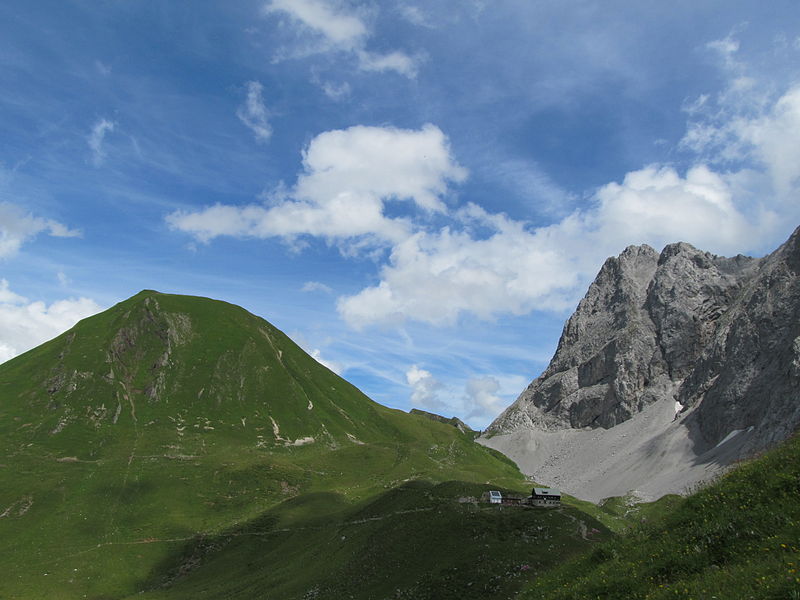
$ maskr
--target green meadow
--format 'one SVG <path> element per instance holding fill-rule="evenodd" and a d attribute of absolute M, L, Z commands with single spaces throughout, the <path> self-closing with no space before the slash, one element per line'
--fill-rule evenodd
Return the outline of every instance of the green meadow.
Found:
<path fill-rule="evenodd" d="M 758 459 L 742 464 L 714 483 L 684 499 L 670 499 L 656 510 L 653 505 L 644 507 L 646 516 L 637 523 L 628 525 L 624 534 L 551 571 L 528 586 L 521 598 L 562 600 L 607 599 L 631 599 L 664 600 L 673 598 L 690 599 L 767 599 L 782 600 L 800 598 L 800 439 L 796 436 Z"/>

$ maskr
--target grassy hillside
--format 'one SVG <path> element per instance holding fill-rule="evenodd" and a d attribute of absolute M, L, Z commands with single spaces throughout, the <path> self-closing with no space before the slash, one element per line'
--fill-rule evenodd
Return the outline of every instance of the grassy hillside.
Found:
<path fill-rule="evenodd" d="M 209 539 L 277 517 L 280 523 L 320 518 L 354 519 L 348 512 L 410 480 L 485 482 L 521 491 L 526 482 L 511 461 L 476 444 L 453 427 L 383 407 L 315 361 L 269 323 L 229 304 L 205 299 L 144 292 L 101 314 L 83 321 L 66 334 L 0 366 L 0 570 L 0 598 L 122 598 L 151 583 L 156 572 L 199 538 Z"/>
<path fill-rule="evenodd" d="M 712 485 L 683 500 L 660 516 L 651 509 L 647 521 L 620 538 L 599 546 L 581 558 L 560 567 L 539 578 L 526 589 L 523 598 L 557 600 L 583 600 L 588 598 L 665 600 L 669 598 L 768 599 L 782 600 L 800 598 L 800 438 L 796 437 L 759 459 L 743 465 Z"/>
<path fill-rule="evenodd" d="M 202 598 L 250 599 L 353 598 L 357 599 L 400 598 L 407 599 L 506 598 L 545 570 L 611 535 L 601 524 L 574 509 L 527 509 L 482 505 L 464 500 L 477 497 L 490 486 L 455 482 L 433 484 L 416 480 L 351 506 L 333 494 L 306 496 L 280 505 L 249 524 L 187 544 L 178 559 L 160 566 L 153 574 L 151 592 L 134 597 L 150 600 L 176 600 Z"/>

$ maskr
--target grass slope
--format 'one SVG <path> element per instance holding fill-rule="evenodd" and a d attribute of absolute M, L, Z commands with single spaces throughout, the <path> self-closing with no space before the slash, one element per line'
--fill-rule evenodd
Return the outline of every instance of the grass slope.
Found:
<path fill-rule="evenodd" d="M 179 559 L 163 565 L 153 574 L 153 591 L 134 597 L 149 600 L 177 600 L 201 598 L 254 599 L 353 598 L 363 600 L 383 598 L 409 599 L 504 598 L 518 591 L 524 584 L 565 559 L 586 550 L 587 546 L 609 537 L 611 533 L 598 522 L 575 509 L 530 509 L 503 507 L 464 501 L 467 497 L 476 498 L 490 486 L 457 482 L 434 484 L 415 480 L 355 505 L 349 505 L 334 494 L 307 496 L 286 502 L 244 526 L 187 544 Z"/>
<path fill-rule="evenodd" d="M 800 599 L 800 438 L 794 437 L 777 449 L 732 471 L 714 484 L 679 502 L 659 518 L 652 509 L 648 521 L 616 540 L 599 546 L 590 553 L 539 578 L 522 594 L 522 598 L 557 600 L 612 599 L 616 600 L 633 599 L 662 600 L 679 598 L 708 599 Z"/>
<path fill-rule="evenodd" d="M 0 569 L 0 598 L 120 598 L 136 593 L 153 581 L 154 574 L 200 537 L 210 539 L 277 515 L 280 523 L 306 523 L 313 518 L 352 519 L 345 513 L 409 480 L 487 482 L 521 491 L 527 486 L 517 468 L 499 453 L 489 452 L 452 427 L 380 406 L 310 357 L 273 326 L 238 307 L 206 299 L 143 292 L 107 311 L 78 323 L 70 332 L 0 366 Z"/>

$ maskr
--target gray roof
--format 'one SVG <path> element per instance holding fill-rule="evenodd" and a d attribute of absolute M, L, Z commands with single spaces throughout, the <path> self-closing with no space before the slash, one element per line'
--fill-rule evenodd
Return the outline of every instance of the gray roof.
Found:
<path fill-rule="evenodd" d="M 551 488 L 545 488 L 535 487 L 534 490 L 534 494 L 537 495 L 549 496 L 560 497 L 561 493 L 559 490 Z"/>

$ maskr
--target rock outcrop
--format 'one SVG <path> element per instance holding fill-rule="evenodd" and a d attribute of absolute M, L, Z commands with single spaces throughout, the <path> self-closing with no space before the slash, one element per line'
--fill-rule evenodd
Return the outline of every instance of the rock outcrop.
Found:
<path fill-rule="evenodd" d="M 631 246 L 618 256 L 607 260 L 579 306 L 566 323 L 556 352 L 548 368 L 486 430 L 488 436 L 505 435 L 524 430 L 553 432 L 572 430 L 612 429 L 658 402 L 673 401 L 696 456 L 709 451 L 737 430 L 750 430 L 747 441 L 730 460 L 755 453 L 786 438 L 800 426 L 800 227 L 785 244 L 762 260 L 739 255 L 730 259 L 704 252 L 684 243 L 669 244 L 660 254 L 648 246 Z"/>

